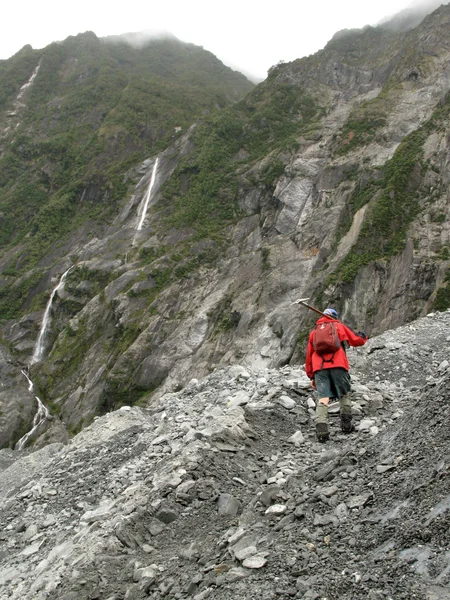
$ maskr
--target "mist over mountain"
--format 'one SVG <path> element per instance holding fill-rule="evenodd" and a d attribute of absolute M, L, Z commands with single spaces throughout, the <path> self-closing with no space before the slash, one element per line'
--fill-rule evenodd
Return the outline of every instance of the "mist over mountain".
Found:
<path fill-rule="evenodd" d="M 403 10 L 391 17 L 387 17 L 380 22 L 380 26 L 392 31 L 402 32 L 413 28 L 420 24 L 425 17 L 442 5 L 446 5 L 448 3 L 441 0 L 425 0 Z"/>

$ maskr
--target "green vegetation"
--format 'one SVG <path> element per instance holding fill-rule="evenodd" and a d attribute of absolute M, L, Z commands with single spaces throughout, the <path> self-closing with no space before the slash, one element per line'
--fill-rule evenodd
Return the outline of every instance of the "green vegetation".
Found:
<path fill-rule="evenodd" d="M 68 292 L 74 295 L 80 295 L 76 288 L 81 282 L 86 281 L 92 284 L 92 289 L 89 294 L 92 297 L 103 291 L 105 287 L 111 282 L 114 276 L 112 273 L 90 268 L 84 265 L 76 265 L 75 269 L 71 270 L 66 279 L 66 288 Z"/>
<path fill-rule="evenodd" d="M 102 392 L 97 409 L 98 414 L 102 415 L 112 410 L 116 410 L 122 406 L 127 405 L 131 406 L 133 405 L 140 404 L 142 399 L 150 394 L 156 388 L 143 390 L 130 384 L 130 381 L 114 380 L 109 379 L 105 388 Z"/>
<path fill-rule="evenodd" d="M 0 109 L 11 110 L 20 89 L 39 64 L 39 72 L 26 94 L 26 101 L 20 111 L 20 123 L 11 135 L 0 160 L 0 251 L 20 243 L 24 246 L 18 262 L 20 272 L 33 267 L 55 243 L 88 220 L 108 221 L 127 191 L 124 173 L 150 154 L 167 147 L 173 140 L 176 127 L 185 131 L 197 118 L 244 96 L 253 86 L 244 76 L 226 67 L 211 54 L 198 47 L 171 39 L 153 41 L 139 50 L 120 40 L 99 40 L 93 33 L 86 33 L 49 46 L 42 51 L 34 51 L 29 46 L 7 61 L 0 61 Z"/>
<path fill-rule="evenodd" d="M 436 297 L 433 304 L 434 309 L 442 312 L 447 310 L 450 306 L 450 268 L 445 275 L 444 285 L 437 290 Z"/>
<path fill-rule="evenodd" d="M 427 167 L 423 160 L 423 145 L 429 134 L 437 130 L 443 130 L 446 121 L 450 115 L 450 94 L 448 94 L 444 102 L 440 103 L 429 120 L 425 124 L 405 138 L 397 149 L 392 159 L 387 162 L 384 168 L 382 177 L 370 180 L 352 196 L 349 208 L 350 212 L 346 221 L 348 228 L 358 209 L 368 202 L 372 201 L 357 241 L 349 253 L 327 280 L 328 284 L 337 282 L 352 283 L 360 269 L 374 261 L 388 259 L 405 248 L 408 228 L 419 212 L 421 199 L 427 191 L 421 189 L 423 176 Z M 434 218 L 437 223 L 445 219 L 442 213 L 437 213 Z M 440 257 L 444 260 L 447 254 L 444 249 Z"/>
<path fill-rule="evenodd" d="M 273 188 L 277 179 L 283 174 L 285 169 L 285 165 L 279 160 L 276 160 L 266 165 L 261 171 L 259 180 L 263 184 L 265 188 L 269 189 Z"/>
<path fill-rule="evenodd" d="M 38 283 L 42 276 L 41 271 L 35 271 L 33 274 L 23 277 L 19 280 L 8 284 L 0 289 L 0 319 L 12 319 L 20 316 L 23 305 L 26 300 L 30 295 L 33 289 Z"/>
<path fill-rule="evenodd" d="M 386 125 L 389 104 L 385 93 L 381 93 L 376 99 L 365 102 L 352 111 L 341 133 L 341 142 L 336 152 L 337 155 L 343 155 L 348 153 L 354 148 L 358 146 L 366 145 L 375 140 L 379 129 Z"/>
<path fill-rule="evenodd" d="M 262 266 L 263 270 L 269 270 L 271 267 L 269 259 L 270 255 L 270 248 L 268 247 L 262 247 L 261 251 L 262 255 Z"/>
<path fill-rule="evenodd" d="M 411 134 L 401 143 L 394 156 L 386 165 L 383 180 L 376 185 L 382 188 L 366 216 L 365 221 L 357 241 L 349 253 L 340 264 L 337 270 L 331 277 L 329 282 L 337 281 L 352 282 L 361 267 L 379 259 L 386 258 L 396 254 L 403 250 L 406 242 L 406 235 L 408 227 L 419 211 L 419 196 L 417 192 L 420 184 L 422 171 L 421 162 L 423 151 L 422 147 L 425 139 L 425 132 L 421 129 Z M 370 186 L 367 193 L 360 193 L 355 208 L 370 197 L 369 191 L 374 188 Z"/>
<path fill-rule="evenodd" d="M 70 326 L 66 326 L 65 335 L 59 337 L 51 352 L 51 360 L 52 366 L 47 373 L 46 364 L 42 370 L 37 381 L 46 396 L 52 398 L 51 392 L 59 382 L 73 375 L 85 359 L 88 352 L 94 343 L 103 333 L 102 324 L 97 321 L 94 328 L 88 321 L 88 317 L 85 316 L 79 323 L 75 332 Z"/>
<path fill-rule="evenodd" d="M 232 311 L 232 296 L 228 293 L 218 302 L 214 309 L 209 312 L 208 315 L 213 326 L 211 337 L 214 338 L 219 336 L 220 334 L 227 333 L 234 329 L 238 325 L 241 315 L 236 311 Z"/>
<path fill-rule="evenodd" d="M 194 227 L 201 236 L 209 237 L 221 230 L 239 216 L 237 203 L 238 187 L 237 164 L 243 167 L 253 165 L 255 161 L 272 152 L 272 160 L 262 170 L 257 183 L 268 189 L 272 189 L 277 179 L 284 171 L 284 163 L 279 157 L 280 152 L 293 145 L 295 135 L 299 135 L 322 117 L 323 111 L 316 101 L 297 87 L 268 80 L 257 87 L 242 101 L 208 118 L 197 127 L 193 135 L 195 150 L 179 164 L 163 191 L 164 199 L 161 205 L 167 212 L 166 225 L 177 227 Z M 239 152 L 246 157 L 238 160 Z"/>

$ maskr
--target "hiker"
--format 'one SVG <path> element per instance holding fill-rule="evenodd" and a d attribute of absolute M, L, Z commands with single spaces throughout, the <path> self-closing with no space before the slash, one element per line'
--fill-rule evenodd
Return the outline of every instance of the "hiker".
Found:
<path fill-rule="evenodd" d="M 351 402 L 347 395 L 351 388 L 348 360 L 343 342 L 348 342 L 350 346 L 363 346 L 368 339 L 365 333 L 361 332 L 356 333 L 350 328 L 339 321 L 337 311 L 332 308 L 327 308 L 320 319 L 316 323 L 316 327 L 310 334 L 308 343 L 305 370 L 311 380 L 313 388 L 317 390 L 319 400 L 316 409 L 316 432 L 319 442 L 325 442 L 329 439 L 328 416 L 328 405 L 331 398 L 338 398 L 340 406 L 341 429 L 345 433 L 351 433 L 354 429 L 352 422 Z"/>

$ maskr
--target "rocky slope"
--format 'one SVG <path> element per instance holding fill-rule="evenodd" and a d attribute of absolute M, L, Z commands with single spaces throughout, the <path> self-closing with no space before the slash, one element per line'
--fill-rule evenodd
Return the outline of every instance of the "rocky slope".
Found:
<path fill-rule="evenodd" d="M 444 600 L 450 598 L 449 495 L 448 485 L 450 311 L 433 314 L 372 339 L 362 348 L 348 351 L 353 368 L 353 405 L 358 429 L 348 437 L 340 433 L 332 415 L 331 441 L 324 446 L 316 443 L 312 419 L 314 399 L 301 366 L 255 370 L 236 365 L 216 371 L 202 380 L 194 379 L 181 391 L 164 395 L 148 409 L 125 407 L 97 419 L 66 446 L 55 443 L 33 453 L 0 450 L 1 545 L 0 598 L 17 600 L 82 599 L 135 600 L 147 598 L 245 600 L 261 599 L 400 600 Z"/>
<path fill-rule="evenodd" d="M 126 171 L 115 171 L 106 188 L 94 184 L 105 164 L 77 165 L 76 205 L 58 197 L 37 222 L 30 216 L 36 207 L 28 206 L 22 238 L 6 247 L 0 260 L 3 276 L 0 305 L 6 319 L 1 323 L 1 335 L 16 359 L 15 378 L 28 386 L 20 371 L 31 359 L 47 298 L 69 266 L 74 266 L 55 298 L 44 360 L 32 366 L 31 375 L 39 395 L 56 417 L 47 439 L 58 439 L 61 425 L 74 434 L 98 415 L 124 404 L 146 404 L 185 385 L 193 377 L 203 377 L 219 366 L 241 363 L 255 369 L 279 367 L 299 360 L 313 317 L 291 303 L 297 298 L 308 296 L 321 307 L 332 303 L 347 322 L 373 335 L 408 322 L 432 310 L 450 307 L 449 261 L 450 257 L 448 178 L 450 108 L 449 47 L 450 8 L 444 5 L 406 33 L 383 27 L 340 33 L 317 55 L 271 68 L 268 79 L 231 107 L 211 115 L 148 152 L 146 160 L 129 160 Z M 107 140 L 123 148 L 114 109 L 101 133 L 115 131 Z M 59 161 L 55 185 L 66 185 L 65 161 Z M 20 428 L 30 427 L 32 411 L 27 405 Z M 6 416 L 2 426 L 10 433 L 13 428 Z M 22 153 L 30 149 L 22 141 L 17 147 Z M 143 208 L 149 207 L 140 230 Z M 126 94 L 116 108 L 122 112 Z M 14 210 L 22 205 L 14 195 Z M 29 89 L 38 84 L 39 71 Z"/>

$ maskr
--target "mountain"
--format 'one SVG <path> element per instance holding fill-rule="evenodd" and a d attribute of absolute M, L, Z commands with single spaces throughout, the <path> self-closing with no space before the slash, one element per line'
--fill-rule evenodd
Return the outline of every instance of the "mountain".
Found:
<path fill-rule="evenodd" d="M 433 314 L 369 340 L 365 347 L 349 350 L 353 382 L 352 402 L 358 430 L 347 436 L 339 432 L 338 419 L 331 415 L 331 441 L 326 446 L 316 443 L 312 418 L 314 402 L 308 378 L 300 368 L 288 365 L 280 369 L 248 369 L 239 364 L 218 369 L 203 379 L 194 379 L 180 392 L 166 394 L 146 408 L 126 407 L 98 418 L 67 444 L 53 443 L 31 454 L 0 449 L 0 565 L 0 600 L 61 600 L 190 598 L 216 600 L 282 599 L 379 600 L 448 600 L 450 578 L 449 425 L 449 349 L 450 311 Z"/>
<path fill-rule="evenodd" d="M 75 434 L 97 416 L 124 405 L 150 405 L 165 393 L 179 391 L 190 381 L 237 362 L 258 370 L 302 362 L 305 338 L 314 322 L 312 314 L 292 302 L 302 296 L 322 308 L 332 304 L 346 322 L 372 336 L 450 306 L 448 167 L 450 7 L 442 6 L 409 31 L 395 31 L 383 26 L 338 34 L 317 54 L 271 68 L 267 80 L 255 87 L 206 53 L 172 40 L 157 40 L 140 49 L 84 34 L 38 53 L 26 47 L 0 69 L 9 100 L 4 100 L 2 170 L 2 241 L 0 306 L 2 310 L 3 368 L 9 375 L 16 396 L 2 392 L 7 408 L 0 417 L 3 445 L 12 445 L 31 428 L 37 395 L 52 413 L 26 442 L 39 445 Z M 177 57 L 170 59 L 174 47 L 191 66 L 201 62 L 198 75 L 188 75 Z M 43 322 L 47 323 L 43 353 L 34 354 Z M 20 370 L 29 365 L 34 392 Z M 147 61 L 154 66 L 147 80 L 142 72 Z M 218 76 L 203 74 L 208 67 Z"/>
<path fill-rule="evenodd" d="M 13 258 L 9 257 L 8 272 L 21 271 L 36 265 L 54 243 L 75 226 L 100 215 L 103 221 L 116 214 L 118 203 L 128 191 L 124 177 L 128 169 L 152 153 L 166 147 L 201 115 L 228 105 L 245 95 L 253 86 L 244 76 L 226 67 L 212 54 L 195 45 L 182 43 L 175 38 L 150 39 L 147 44 L 135 47 L 128 43 L 128 36 L 99 39 L 90 31 L 38 51 L 26 47 L 9 60 L 0 62 L 0 117 L 2 124 L 0 139 L 0 182 L 3 216 L 0 242 L 3 248 L 15 248 Z M 5 317 L 15 315 L 18 307 L 10 306 Z"/>

